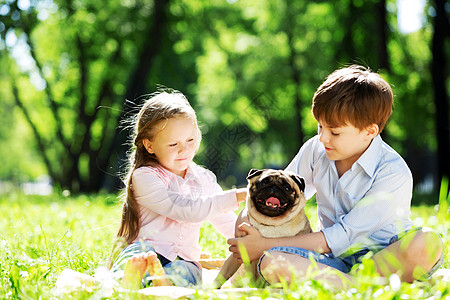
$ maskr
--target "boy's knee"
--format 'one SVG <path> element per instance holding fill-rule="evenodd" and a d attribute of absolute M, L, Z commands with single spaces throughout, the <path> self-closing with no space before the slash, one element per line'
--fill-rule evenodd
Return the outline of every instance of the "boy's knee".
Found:
<path fill-rule="evenodd" d="M 443 244 L 441 239 L 439 235 L 434 231 L 430 228 L 423 228 L 414 234 L 416 235 L 412 239 L 407 248 L 408 257 L 413 261 L 426 259 L 430 263 L 434 263 L 438 261 L 442 254 L 443 250 Z"/>
<path fill-rule="evenodd" d="M 272 251 L 265 255 L 261 258 L 259 270 L 264 279 L 271 284 L 279 282 L 283 280 L 287 282 L 291 282 L 292 276 L 302 276 L 306 274 L 306 270 L 309 265 L 309 260 L 300 256 L 288 253 L 281 252 L 277 251 Z"/>
<path fill-rule="evenodd" d="M 264 257 L 261 257 L 258 267 L 258 270 L 260 274 L 264 279 L 264 280 L 270 284 L 272 283 L 271 281 L 271 277 L 268 271 L 268 267 L 271 263 L 271 261 L 272 259 L 266 255 L 262 256 Z"/>
<path fill-rule="evenodd" d="M 281 265 L 282 263 L 285 259 L 283 258 L 281 253 L 274 252 L 270 252 L 270 254 L 268 255 L 264 255 L 261 259 L 259 266 L 259 271 L 266 281 L 272 284 L 278 281 L 279 274 L 281 269 L 283 269 Z"/>
<path fill-rule="evenodd" d="M 263 273 L 267 272 L 268 267 L 272 265 L 273 265 L 273 257 L 272 255 L 268 256 L 269 255 L 264 255 L 261 259 L 259 266 L 260 270 L 263 275 L 266 275 Z"/>
<path fill-rule="evenodd" d="M 427 252 L 432 256 L 429 258 L 435 258 L 432 260 L 438 260 L 442 254 L 444 249 L 443 241 L 442 240 L 438 233 L 429 228 L 424 228 L 421 233 L 423 236 L 423 240 L 427 249 Z"/>

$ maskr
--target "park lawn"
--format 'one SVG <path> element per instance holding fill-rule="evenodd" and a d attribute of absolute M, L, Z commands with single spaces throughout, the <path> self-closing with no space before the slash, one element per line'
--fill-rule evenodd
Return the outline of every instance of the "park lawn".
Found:
<path fill-rule="evenodd" d="M 110 251 L 113 238 L 118 226 L 121 212 L 121 204 L 115 195 L 82 195 L 73 197 L 60 195 L 42 196 L 28 196 L 18 193 L 0 195 L 0 299 L 45 299 L 54 298 L 54 285 L 61 272 L 67 268 L 91 275 L 104 265 Z M 373 271 L 369 260 L 363 264 L 363 270 L 359 270 L 361 280 L 359 287 L 336 293 L 320 282 L 308 280 L 304 282 L 281 287 L 283 292 L 271 290 L 255 292 L 260 298 L 305 299 L 423 299 L 432 297 L 436 299 L 450 297 L 449 282 L 438 281 L 432 282 L 416 282 L 412 284 L 399 284 L 396 277 L 392 277 L 388 285 L 378 285 L 375 280 L 370 279 Z M 444 263 L 444 268 L 450 268 L 450 260 L 448 252 L 450 243 L 449 238 L 450 219 L 447 205 L 439 206 L 413 206 L 412 217 L 416 226 L 430 226 L 443 236 L 447 252 Z M 225 239 L 216 232 L 211 225 L 205 224 L 202 228 L 200 245 L 215 258 L 222 258 L 227 256 L 227 247 Z M 213 291 L 200 290 L 190 298 L 197 299 L 208 299 L 214 297 Z M 307 205 L 307 213 L 313 225 L 316 221 L 315 204 L 312 202 Z M 72 299 L 83 299 L 94 297 L 95 293 L 84 292 L 71 296 Z M 132 292 L 113 296 L 121 299 L 135 296 Z M 441 199 L 441 203 L 447 203 L 448 199 Z M 249 296 L 242 294 L 242 299 Z"/>

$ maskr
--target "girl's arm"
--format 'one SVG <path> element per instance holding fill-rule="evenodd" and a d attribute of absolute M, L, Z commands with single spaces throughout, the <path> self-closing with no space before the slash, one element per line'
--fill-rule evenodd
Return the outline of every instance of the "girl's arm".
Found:
<path fill-rule="evenodd" d="M 240 238 L 233 238 L 226 241 L 230 245 L 229 249 L 238 260 L 242 262 L 238 244 L 242 244 L 246 250 L 250 261 L 258 259 L 263 253 L 265 251 L 277 246 L 288 246 L 297 247 L 322 253 L 327 253 L 331 252 L 325 239 L 324 234 L 320 231 L 291 237 L 273 238 L 266 238 L 261 235 L 257 229 L 246 223 L 242 223 L 239 227 L 241 231 L 246 235 Z"/>
<path fill-rule="evenodd" d="M 136 200 L 139 205 L 156 213 L 179 221 L 192 222 L 201 222 L 215 217 L 238 208 L 238 198 L 235 190 L 230 190 L 212 195 L 204 196 L 197 195 L 195 192 L 186 194 L 176 191 L 169 190 L 166 183 L 156 174 L 149 168 L 143 168 L 136 170 L 133 174 L 132 182 Z"/>
<path fill-rule="evenodd" d="M 227 214 L 221 215 L 210 220 L 211 223 L 226 239 L 234 237 L 237 218 L 236 214 L 233 212 L 228 212 Z M 236 197 L 239 204 L 244 201 L 246 197 L 247 193 L 247 188 L 236 189 Z"/>
<path fill-rule="evenodd" d="M 214 227 L 216 229 L 226 238 L 230 238 L 234 237 L 235 228 L 236 224 L 237 217 L 235 213 L 233 212 L 228 212 L 228 213 L 221 215 L 210 220 L 210 222 Z"/>

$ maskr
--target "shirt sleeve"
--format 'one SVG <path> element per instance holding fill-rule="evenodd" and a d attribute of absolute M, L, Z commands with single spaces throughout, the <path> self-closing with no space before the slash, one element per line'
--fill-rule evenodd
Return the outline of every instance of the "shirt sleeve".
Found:
<path fill-rule="evenodd" d="M 215 217 L 210 220 L 211 224 L 227 239 L 235 237 L 234 236 L 236 223 L 237 219 L 237 215 L 233 212 L 228 212 L 228 213 Z M 215 175 L 209 170 L 208 175 L 213 177 L 215 179 L 212 181 L 210 181 L 212 185 L 212 191 L 214 194 L 223 192 L 222 188 L 217 182 Z"/>
<path fill-rule="evenodd" d="M 395 222 L 409 218 L 412 192 L 412 178 L 411 173 L 399 170 L 396 170 L 376 178 L 370 190 L 366 193 L 365 197 L 358 201 L 352 209 L 346 214 L 341 214 L 338 218 L 337 223 L 330 227 L 322 229 L 329 247 L 334 255 L 338 256 L 345 253 L 352 245 L 362 242 L 373 233 L 390 224 L 395 224 Z"/>
<path fill-rule="evenodd" d="M 316 192 L 316 190 L 313 184 L 313 174 L 314 152 L 316 142 L 314 137 L 305 143 L 300 149 L 298 153 L 286 168 L 285 170 L 295 173 L 304 178 L 305 182 L 305 189 L 304 194 L 306 199 L 310 199 Z"/>
<path fill-rule="evenodd" d="M 233 212 L 228 212 L 228 213 L 221 215 L 210 220 L 211 224 L 226 238 L 228 239 L 230 238 L 234 238 L 235 232 L 235 228 L 237 219 L 237 215 Z"/>
<path fill-rule="evenodd" d="M 189 222 L 201 222 L 215 217 L 238 208 L 235 191 L 233 190 L 196 198 L 176 192 L 168 190 L 166 184 L 155 174 L 151 172 L 138 172 L 134 171 L 132 179 L 133 189 L 137 201 L 140 205 L 157 213 L 175 220 Z"/>

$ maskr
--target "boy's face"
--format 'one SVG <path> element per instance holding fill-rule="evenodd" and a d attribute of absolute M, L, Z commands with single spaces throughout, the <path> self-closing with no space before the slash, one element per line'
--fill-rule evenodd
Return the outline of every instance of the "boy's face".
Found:
<path fill-rule="evenodd" d="M 342 173 L 351 168 L 353 164 L 364 152 L 369 146 L 372 140 L 378 133 L 378 125 L 373 124 L 362 130 L 359 129 L 350 124 L 338 127 L 330 127 L 324 120 L 319 120 L 318 129 L 318 135 L 325 148 L 326 154 L 328 159 L 335 161 L 338 171 L 342 171 Z"/>

